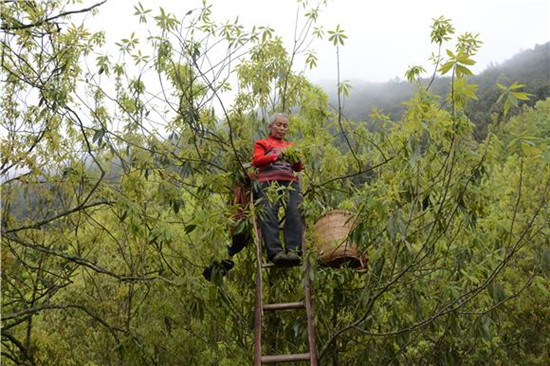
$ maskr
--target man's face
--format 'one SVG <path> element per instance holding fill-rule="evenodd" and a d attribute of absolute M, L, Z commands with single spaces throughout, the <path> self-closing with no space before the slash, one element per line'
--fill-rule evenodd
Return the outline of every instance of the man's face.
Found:
<path fill-rule="evenodd" d="M 273 137 L 281 139 L 284 138 L 288 130 L 288 119 L 280 116 L 276 117 L 271 127 L 271 134 Z"/>

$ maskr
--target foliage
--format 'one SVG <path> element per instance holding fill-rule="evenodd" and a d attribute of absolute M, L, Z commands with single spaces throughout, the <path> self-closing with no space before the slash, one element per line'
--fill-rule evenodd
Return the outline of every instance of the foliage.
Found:
<path fill-rule="evenodd" d="M 305 65 L 314 66 L 309 42 L 325 35 L 315 24 L 322 4 L 299 1 L 299 36 L 288 50 L 270 27 L 245 28 L 237 21 L 214 23 L 208 3 L 179 19 L 164 9 L 151 10 L 138 3 L 133 11 L 148 30 L 147 38 L 133 32 L 119 42 L 119 56 L 105 54 L 103 33 L 90 33 L 70 15 L 96 11 L 102 3 L 75 9 L 74 1 L 42 3 L 6 2 L 2 10 L 2 161 L 2 361 L 7 365 L 249 365 L 252 356 L 255 250 L 248 248 L 236 257 L 236 267 L 224 278 L 215 275 L 211 284 L 200 275 L 205 265 L 225 257 L 236 207 L 230 202 L 234 180 L 247 173 L 242 165 L 250 159 L 253 140 L 265 133 L 264 116 L 275 111 L 291 111 L 289 135 L 299 138 L 300 153 L 287 151 L 307 163 L 303 175 L 303 212 L 309 228 L 324 211 L 337 208 L 356 211 L 358 224 L 349 236 L 369 258 L 368 271 L 362 274 L 348 268 L 332 269 L 317 265 L 312 241 L 306 259 L 312 261 L 318 349 L 321 364 L 344 365 L 385 364 L 546 364 L 548 359 L 549 274 L 550 100 L 542 101 L 511 118 L 505 106 L 529 97 L 509 82 L 484 140 L 477 141 L 466 107 L 477 98 L 469 70 L 480 42 L 468 32 L 458 38 L 455 47 L 433 59 L 436 74 L 448 73 L 448 94 L 443 99 L 421 84 L 418 68 L 409 75 L 418 82 L 402 121 L 395 122 L 381 111 L 373 111 L 376 133 L 363 123 L 345 119 L 341 109 L 331 111 L 327 95 L 299 72 L 297 54 L 306 53 Z M 306 333 L 305 320 L 290 313 L 266 319 L 265 353 L 301 352 Z M 300 269 L 276 269 L 265 274 L 265 301 L 298 301 L 302 295 Z M 435 19 L 431 42 L 444 48 L 454 30 L 449 19 Z M 327 36 L 338 52 L 346 36 L 339 26 Z M 338 98 L 345 98 L 351 85 L 338 81 Z M 238 230 L 252 227 L 249 216 Z"/>
<path fill-rule="evenodd" d="M 283 152 L 280 158 L 292 164 L 296 164 L 302 160 L 301 155 L 301 151 L 297 146 L 293 145 L 286 148 Z"/>
<path fill-rule="evenodd" d="M 533 106 L 537 101 L 545 99 L 550 96 L 550 72 L 548 66 L 550 59 L 550 42 L 519 53 L 510 59 L 498 64 L 490 64 L 485 70 L 469 78 L 469 85 L 477 85 L 476 93 L 477 99 L 469 100 L 466 111 L 469 118 L 474 122 L 476 139 L 480 141 L 486 136 L 488 126 L 491 121 L 491 114 L 499 113 L 503 108 L 497 101 L 502 91 L 497 87 L 497 83 L 508 86 L 516 82 L 526 85 L 522 91 L 532 95 L 529 100 L 518 102 L 518 106 L 511 106 L 509 114 L 514 115 L 519 113 L 523 104 Z M 350 93 L 343 111 L 348 118 L 359 121 L 373 122 L 370 116 L 372 108 L 383 109 L 393 120 L 400 120 L 406 111 L 406 106 L 401 103 L 410 99 L 417 82 L 427 86 L 432 79 L 426 76 L 426 70 L 420 66 L 413 65 L 405 73 L 405 80 L 396 78 L 387 82 L 380 82 L 376 83 L 354 80 L 354 89 Z M 443 97 L 449 93 L 449 80 L 446 76 L 436 76 L 430 88 L 431 92 Z M 323 84 L 324 90 L 329 94 L 331 103 L 337 104 L 337 93 L 331 91 L 331 85 Z M 433 56 L 433 60 L 437 60 L 437 56 Z"/>

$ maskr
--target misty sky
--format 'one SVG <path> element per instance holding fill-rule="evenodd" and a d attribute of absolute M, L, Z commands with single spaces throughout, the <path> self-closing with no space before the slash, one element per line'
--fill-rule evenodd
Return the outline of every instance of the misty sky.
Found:
<path fill-rule="evenodd" d="M 442 15 L 451 19 L 456 31 L 455 36 L 465 32 L 478 33 L 484 43 L 476 58 L 478 64 L 473 68 L 474 72 L 480 72 L 491 62 L 500 63 L 520 51 L 550 41 L 550 0 L 381 0 L 377 1 L 357 0 L 328 0 L 328 5 L 321 13 L 318 24 L 322 25 L 325 31 L 334 29 L 338 23 L 345 31 L 348 38 L 341 54 L 342 79 L 374 81 L 385 81 L 397 77 L 404 79 L 404 73 L 411 64 L 423 65 L 427 70 L 432 70 L 428 59 L 435 48 L 430 42 L 430 27 L 432 19 Z M 297 4 L 295 0 L 209 0 L 213 7 L 213 18 L 219 20 L 234 19 L 237 15 L 244 26 L 269 25 L 290 44 L 293 35 Z M 93 29 L 105 29 L 108 43 L 113 43 L 144 26 L 138 24 L 133 8 L 137 1 L 125 0 L 110 0 L 100 8 L 100 14 L 93 18 Z M 318 69 L 307 72 L 313 81 L 336 78 L 335 67 L 336 63 L 335 48 L 327 41 L 316 41 L 313 45 L 319 57 Z M 160 5 L 180 18 L 189 10 L 200 8 L 201 0 L 141 0 L 142 5 L 157 14 Z"/>

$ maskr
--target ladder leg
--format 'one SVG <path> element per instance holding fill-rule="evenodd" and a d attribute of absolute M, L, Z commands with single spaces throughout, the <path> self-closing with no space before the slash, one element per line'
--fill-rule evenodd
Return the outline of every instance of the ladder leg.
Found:
<path fill-rule="evenodd" d="M 309 275 L 310 269 L 310 264 L 306 256 L 307 250 L 305 238 L 305 233 L 302 242 L 302 249 L 304 265 L 304 276 L 306 276 L 305 282 L 305 299 L 307 319 L 307 327 L 308 341 L 310 360 L 310 366 L 318 366 L 317 360 L 316 345 L 315 337 L 314 318 L 312 302 L 312 288 L 311 279 Z"/>
<path fill-rule="evenodd" d="M 256 278 L 255 301 L 254 328 L 254 366 L 261 366 L 262 362 L 261 361 L 262 357 L 261 342 L 263 317 L 262 310 L 263 306 L 262 301 L 262 283 L 261 262 L 257 265 Z"/>
<path fill-rule="evenodd" d="M 254 208 L 254 198 L 251 191 L 250 197 L 252 216 L 252 220 L 254 235 L 254 241 L 256 245 L 257 253 L 257 264 L 255 290 L 255 299 L 254 322 L 254 366 L 262 366 L 262 350 L 261 343 L 263 319 L 263 303 L 262 296 L 263 298 L 262 283 L 262 258 L 261 237 L 259 234 L 259 230 L 256 223 Z"/>

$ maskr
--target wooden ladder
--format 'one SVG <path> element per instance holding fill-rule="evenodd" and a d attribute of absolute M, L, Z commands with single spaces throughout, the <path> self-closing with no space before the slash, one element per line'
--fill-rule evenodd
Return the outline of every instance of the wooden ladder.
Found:
<path fill-rule="evenodd" d="M 257 251 L 257 266 L 256 277 L 255 298 L 254 339 L 254 366 L 261 366 L 262 364 L 297 361 L 309 361 L 311 366 L 318 366 L 317 360 L 315 340 L 314 321 L 312 305 L 312 289 L 311 280 L 309 276 L 309 262 L 305 259 L 304 274 L 307 278 L 304 282 L 305 292 L 305 301 L 301 302 L 290 302 L 284 303 L 264 304 L 262 297 L 263 293 L 262 288 L 262 270 L 274 267 L 274 263 L 264 263 L 262 259 L 262 242 L 260 232 L 253 213 L 253 226 Z M 297 354 L 275 355 L 262 355 L 262 349 L 261 345 L 263 320 L 265 311 L 276 311 L 302 309 L 306 309 L 307 323 L 307 331 L 309 352 Z M 305 236 L 302 241 L 302 253 L 305 258 L 306 249 Z M 254 212 L 254 206 L 252 202 L 252 209 Z"/>

